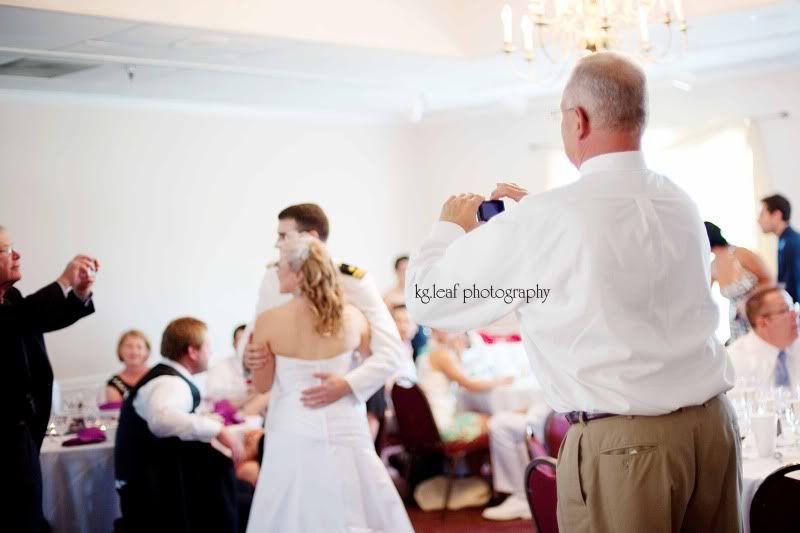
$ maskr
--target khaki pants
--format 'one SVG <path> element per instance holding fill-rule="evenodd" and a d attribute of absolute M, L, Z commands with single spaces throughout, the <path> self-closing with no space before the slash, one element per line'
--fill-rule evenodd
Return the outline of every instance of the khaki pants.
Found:
<path fill-rule="evenodd" d="M 736 533 L 741 531 L 741 445 L 734 410 L 723 394 L 701 405 L 683 408 L 663 416 L 618 416 L 577 423 L 570 428 L 559 452 L 557 472 L 558 522 L 560 533 L 609 532 L 632 533 L 687 532 L 718 533 Z"/>

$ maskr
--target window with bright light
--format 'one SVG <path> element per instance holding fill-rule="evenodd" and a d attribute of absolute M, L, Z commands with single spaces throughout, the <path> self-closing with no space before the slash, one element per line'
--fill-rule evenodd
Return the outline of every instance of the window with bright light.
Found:
<path fill-rule="evenodd" d="M 698 206 L 702 218 L 718 225 L 730 243 L 755 250 L 756 244 L 755 225 L 755 198 L 753 174 L 752 150 L 748 142 L 746 128 L 742 126 L 719 129 L 713 132 L 699 132 L 665 129 L 649 129 L 643 138 L 643 149 L 648 166 L 655 171 L 668 177 L 686 191 Z M 579 174 L 562 152 L 552 151 L 547 171 L 549 188 L 562 186 L 578 179 Z M 723 342 L 729 337 L 728 300 L 721 296 L 716 284 L 712 292 L 720 311 L 720 323 L 716 333 Z"/>

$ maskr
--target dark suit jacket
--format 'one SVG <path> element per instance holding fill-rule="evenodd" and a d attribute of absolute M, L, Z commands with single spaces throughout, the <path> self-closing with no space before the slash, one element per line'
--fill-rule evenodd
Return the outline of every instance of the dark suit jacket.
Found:
<path fill-rule="evenodd" d="M 795 302 L 800 301 L 800 234 L 791 227 L 787 227 L 779 237 L 778 246 L 778 282 L 784 284 L 786 290 Z"/>
<path fill-rule="evenodd" d="M 66 298 L 59 284 L 55 282 L 24 298 L 17 289 L 12 288 L 7 291 L 0 307 L 0 425 L 3 433 L 0 442 L 0 456 L 6 458 L 6 469 L 3 478 L 10 490 L 6 498 L 0 499 L 0 513 L 9 531 L 44 532 L 49 530 L 42 515 L 42 484 L 39 460 L 39 453 L 49 419 L 51 406 L 53 375 L 42 334 L 64 328 L 94 311 L 91 301 L 85 304 L 71 293 Z"/>
<path fill-rule="evenodd" d="M 0 307 L 0 348 L 2 352 L 3 384 L 0 388 L 0 427 L 6 428 L 24 421 L 38 449 L 41 445 L 50 416 L 53 376 L 42 334 L 67 327 L 81 318 L 95 312 L 91 300 L 87 303 L 81 302 L 71 291 L 66 298 L 59 284 L 55 282 L 24 298 L 15 287 L 8 290 Z"/>

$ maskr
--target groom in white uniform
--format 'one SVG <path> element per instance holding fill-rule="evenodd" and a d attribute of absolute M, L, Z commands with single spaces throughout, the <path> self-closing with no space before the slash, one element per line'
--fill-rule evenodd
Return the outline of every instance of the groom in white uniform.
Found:
<path fill-rule="evenodd" d="M 383 301 L 372 276 L 359 268 L 339 263 L 340 280 L 348 303 L 359 309 L 366 317 L 370 324 L 370 345 L 371 355 L 361 364 L 343 376 L 332 374 L 320 374 L 321 385 L 303 391 L 303 404 L 311 408 L 319 408 L 330 404 L 351 393 L 360 401 L 366 402 L 373 393 L 398 371 L 405 355 L 396 325 Z M 316 204 L 307 203 L 289 206 L 278 214 L 278 245 L 291 233 L 309 233 L 324 242 L 328 239 L 328 220 L 323 210 Z M 259 298 L 255 313 L 256 317 L 265 310 L 277 307 L 291 298 L 291 294 L 280 294 L 275 265 L 270 265 L 266 270 L 259 292 Z M 266 348 L 249 343 L 243 348 L 241 344 L 238 352 L 244 351 L 245 365 L 252 370 L 263 366 L 267 356 Z M 250 323 L 242 338 L 249 339 L 254 328 Z"/>

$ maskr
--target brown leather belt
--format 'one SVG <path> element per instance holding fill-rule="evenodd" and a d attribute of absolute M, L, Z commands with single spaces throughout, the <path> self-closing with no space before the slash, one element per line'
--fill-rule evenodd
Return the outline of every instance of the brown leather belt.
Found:
<path fill-rule="evenodd" d="M 582 418 L 584 422 L 610 417 L 619 416 L 611 413 L 599 413 L 580 411 L 573 411 L 567 413 L 564 415 L 566 419 L 570 424 L 574 424 L 579 423 Z"/>

